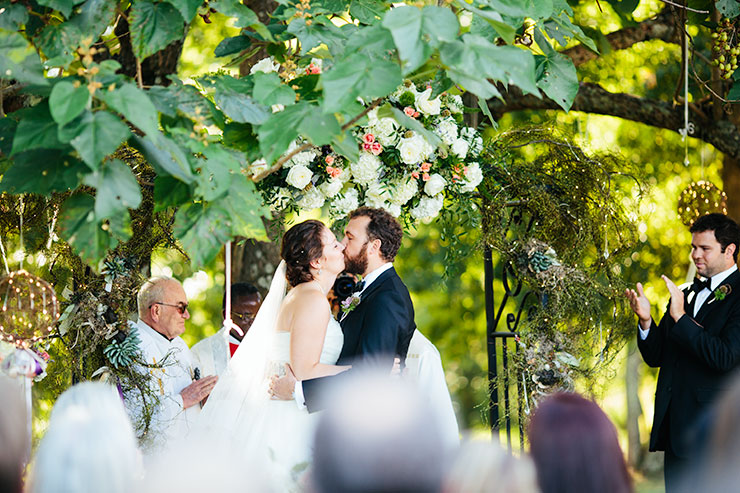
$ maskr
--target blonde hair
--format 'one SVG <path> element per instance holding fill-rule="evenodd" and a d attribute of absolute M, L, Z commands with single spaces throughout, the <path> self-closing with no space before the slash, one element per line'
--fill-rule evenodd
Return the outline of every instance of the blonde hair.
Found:
<path fill-rule="evenodd" d="M 164 295 L 164 285 L 168 282 L 179 282 L 172 278 L 167 276 L 155 276 L 144 282 L 139 291 L 137 297 L 138 314 L 140 318 L 146 317 L 149 308 L 156 302 L 161 302 Z"/>

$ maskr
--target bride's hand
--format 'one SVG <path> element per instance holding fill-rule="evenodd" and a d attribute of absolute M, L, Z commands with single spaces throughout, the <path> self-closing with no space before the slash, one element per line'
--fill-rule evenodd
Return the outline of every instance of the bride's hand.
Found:
<path fill-rule="evenodd" d="M 285 363 L 285 368 L 286 372 L 285 376 L 279 377 L 276 375 L 272 376 L 270 380 L 269 392 L 272 399 L 281 400 L 294 400 L 294 393 L 295 385 L 297 380 L 289 364 Z"/>

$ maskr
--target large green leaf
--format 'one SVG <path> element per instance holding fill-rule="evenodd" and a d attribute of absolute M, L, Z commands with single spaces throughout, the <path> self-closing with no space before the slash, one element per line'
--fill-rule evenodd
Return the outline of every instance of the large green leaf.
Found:
<path fill-rule="evenodd" d="M 260 103 L 269 106 L 277 104 L 288 105 L 294 104 L 296 99 L 295 91 L 283 83 L 277 73 L 266 73 L 258 72 L 253 75 L 254 81 L 253 95 L 255 100 Z"/>
<path fill-rule="evenodd" d="M 12 150 L 13 137 L 16 131 L 18 123 L 14 119 L 8 118 L 0 118 L 0 154 L 10 155 Z"/>
<path fill-rule="evenodd" d="M 486 4 L 503 15 L 514 17 L 528 17 L 537 19 L 549 18 L 553 11 L 553 0 L 483 0 L 482 3 Z"/>
<path fill-rule="evenodd" d="M 59 151 L 50 149 L 37 149 L 17 154 L 13 159 L 13 164 L 3 175 L 0 184 L 0 191 L 10 192 L 14 194 L 31 193 L 42 195 L 48 195 L 54 192 L 64 192 L 75 189 L 79 185 L 81 176 L 89 171 L 88 167 L 81 161 Z"/>
<path fill-rule="evenodd" d="M 594 52 L 598 53 L 597 47 L 593 39 L 586 35 L 580 27 L 572 23 L 570 19 L 564 11 L 558 17 L 554 16 L 549 20 L 545 22 L 543 26 L 550 37 L 557 40 L 559 44 L 565 48 L 570 38 L 575 38 Z"/>
<path fill-rule="evenodd" d="M 66 66 L 75 60 L 74 52 L 79 45 L 83 35 L 77 27 L 72 22 L 65 22 L 57 25 L 48 25 L 41 31 L 36 40 L 37 44 L 48 59 L 47 66 Z"/>
<path fill-rule="evenodd" d="M 358 52 L 362 53 L 374 58 L 380 54 L 394 51 L 395 47 L 391 33 L 380 24 L 364 27 L 357 30 L 358 31 L 347 38 L 346 49 L 347 53 Z"/>
<path fill-rule="evenodd" d="M 535 30 L 535 40 L 545 55 L 536 57 L 537 85 L 546 95 L 567 112 L 572 105 L 579 88 L 577 73 L 571 59 L 555 51 L 544 36 L 539 30 Z"/>
<path fill-rule="evenodd" d="M 79 13 L 71 18 L 70 22 L 77 27 L 84 37 L 89 37 L 93 39 L 97 39 L 101 33 L 105 31 L 108 26 L 112 24 L 116 10 L 117 2 L 108 0 L 87 0 L 81 5 Z"/>
<path fill-rule="evenodd" d="M 349 8 L 350 15 L 365 24 L 373 24 L 382 17 L 386 9 L 386 3 L 381 0 L 351 0 Z"/>
<path fill-rule="evenodd" d="M 60 236 L 67 241 L 75 252 L 86 262 L 95 268 L 108 252 L 116 246 L 119 240 L 126 240 L 131 236 L 129 227 L 130 217 L 127 211 L 103 222 L 97 220 L 94 213 L 95 201 L 89 194 L 79 193 L 68 198 L 62 206 L 59 214 L 58 227 Z"/>
<path fill-rule="evenodd" d="M 47 101 L 43 101 L 36 106 L 17 112 L 17 116 L 21 118 L 14 136 L 11 155 L 32 149 L 43 148 L 59 149 L 68 147 L 57 138 L 58 126 L 50 114 Z"/>
<path fill-rule="evenodd" d="M 198 11 L 198 8 L 203 4 L 203 0 L 163 0 L 173 5 L 179 12 L 186 23 L 190 23 Z"/>
<path fill-rule="evenodd" d="M 107 219 L 125 212 L 128 208 L 135 209 L 140 205 L 142 197 L 139 185 L 129 166 L 117 159 L 113 159 L 103 164 L 99 169 L 85 176 L 83 180 L 84 184 L 94 187 L 96 191 L 95 206 L 95 215 L 98 220 Z"/>
<path fill-rule="evenodd" d="M 392 116 L 399 124 L 420 134 L 432 145 L 436 147 L 442 143 L 441 139 L 435 134 L 426 129 L 418 120 L 409 117 L 397 108 L 388 105 L 385 110 L 389 108 L 392 112 Z M 379 116 L 383 113 L 379 112 Z"/>
<path fill-rule="evenodd" d="M 257 24 L 261 24 L 256 14 L 239 0 L 218 0 L 214 2 L 209 2 L 209 7 L 229 17 L 235 18 L 234 27 L 240 28 L 253 26 Z"/>
<path fill-rule="evenodd" d="M 459 24 L 457 18 L 450 9 L 433 6 L 427 6 L 422 9 L 405 5 L 393 9 L 386 14 L 383 20 L 383 26 L 390 31 L 392 35 L 402 61 L 404 74 L 411 73 L 425 63 L 436 47 L 442 42 L 456 39 L 459 29 Z"/>
<path fill-rule="evenodd" d="M 287 107 L 282 111 L 271 115 L 265 123 L 259 127 L 258 134 L 262 154 L 268 163 L 272 163 L 282 154 L 286 151 L 289 145 L 298 135 L 298 127 L 305 118 L 309 117 L 312 113 L 312 106 L 304 102 Z"/>
<path fill-rule="evenodd" d="M 20 30 L 21 26 L 26 24 L 28 17 L 28 11 L 24 5 L 20 4 L 12 4 L 6 1 L 4 2 L 0 2 L 0 8 L 4 9 L 0 15 L 0 28 L 12 31 Z"/>
<path fill-rule="evenodd" d="M 4 29 L 0 29 L 0 62 L 0 73 L 4 79 L 14 79 L 20 82 L 42 85 L 47 85 L 48 81 L 44 78 L 43 68 L 37 52 L 24 38 L 21 34 Z"/>
<path fill-rule="evenodd" d="M 193 183 L 194 178 L 188 157 L 185 151 L 181 148 L 173 141 L 163 135 L 159 135 L 155 140 L 148 138 L 134 135 L 133 144 L 142 153 L 158 174 L 163 175 L 170 175 L 178 179 L 187 184 Z"/>
<path fill-rule="evenodd" d="M 357 162 L 359 158 L 359 150 L 356 139 L 351 131 L 347 130 L 342 134 L 337 136 L 333 139 L 331 144 L 333 149 L 351 162 Z"/>
<path fill-rule="evenodd" d="M 192 201 L 192 194 L 191 187 L 183 182 L 169 175 L 158 175 L 154 181 L 154 212 L 159 212 L 170 207 L 176 207 Z"/>
<path fill-rule="evenodd" d="M 116 150 L 122 142 L 130 136 L 130 132 L 127 126 L 116 116 L 106 111 L 88 112 L 62 129 L 66 136 L 74 135 L 70 142 L 88 166 L 94 170 L 98 169 L 102 160 Z"/>
<path fill-rule="evenodd" d="M 339 61 L 329 70 L 322 74 L 321 78 L 324 90 L 323 108 L 326 113 L 340 112 L 359 97 L 368 100 L 387 95 L 397 88 L 402 82 L 402 77 L 400 68 L 397 64 L 386 60 L 376 59 L 357 53 L 345 59 Z"/>
<path fill-rule="evenodd" d="M 320 17 L 312 20 L 309 26 L 305 18 L 298 18 L 290 22 L 287 31 L 297 37 L 300 42 L 300 52 L 304 54 L 324 43 L 333 54 L 342 52 L 346 39 L 341 30 L 325 17 Z"/>
<path fill-rule="evenodd" d="M 60 81 L 54 85 L 49 98 L 49 106 L 51 114 L 54 119 L 59 125 L 63 125 L 71 121 L 84 111 L 90 99 L 90 94 L 86 86 L 80 85 L 76 88 L 73 83 L 68 81 Z"/>
<path fill-rule="evenodd" d="M 270 112 L 268 107 L 254 100 L 250 95 L 253 88 L 249 82 L 240 80 L 227 75 L 222 75 L 214 80 L 215 86 L 214 100 L 223 113 L 233 120 L 242 123 L 262 124 L 269 118 Z"/>
<path fill-rule="evenodd" d="M 341 128 L 334 114 L 324 114 L 318 113 L 309 118 L 303 120 L 298 127 L 299 133 L 307 138 L 310 142 L 316 146 L 321 146 L 330 144 L 335 137 L 341 134 Z"/>
<path fill-rule="evenodd" d="M 175 236 L 179 241 L 186 253 L 190 256 L 193 266 L 197 268 L 206 264 L 216 256 L 224 244 L 231 239 L 231 227 L 229 214 L 222 208 L 211 204 L 192 203 L 180 208 L 176 215 L 174 230 Z"/>
<path fill-rule="evenodd" d="M 250 36 L 240 35 L 236 36 L 223 39 L 217 46 L 214 51 L 214 55 L 217 57 L 221 57 L 237 53 L 247 49 L 252 43 Z"/>
<path fill-rule="evenodd" d="M 740 15 L 740 3 L 736 0 L 716 0 L 716 7 L 722 15 L 724 17 L 732 19 Z"/>
<path fill-rule="evenodd" d="M 37 0 L 38 5 L 46 6 L 58 11 L 63 14 L 65 18 L 69 18 L 70 15 L 74 6 L 82 2 L 82 0 Z"/>
<path fill-rule="evenodd" d="M 97 95 L 111 108 L 122 115 L 130 122 L 147 135 L 157 135 L 159 128 L 157 110 L 149 98 L 147 93 L 130 83 L 126 83 L 112 91 L 98 91 Z"/>
<path fill-rule="evenodd" d="M 468 10 L 476 15 L 473 20 L 474 24 L 478 18 L 486 21 L 506 43 L 513 44 L 516 36 L 517 27 L 512 26 L 505 22 L 503 18 L 499 12 L 488 9 L 480 9 L 473 6 L 462 0 L 458 0 L 454 3 L 462 9 Z"/>
<path fill-rule="evenodd" d="M 198 160 L 198 167 L 201 171 L 196 180 L 196 193 L 207 201 L 212 201 L 217 199 L 224 195 L 229 188 L 232 181 L 240 174 L 241 164 L 244 160 L 242 155 L 241 160 L 236 155 L 222 147 L 209 146 L 202 149 L 201 153 L 205 159 Z"/>
<path fill-rule="evenodd" d="M 130 27 L 132 47 L 136 56 L 141 60 L 163 49 L 171 43 L 184 37 L 184 23 L 183 18 L 177 10 L 170 3 L 154 3 L 147 1 L 139 1 L 133 4 L 130 15 Z"/>
<path fill-rule="evenodd" d="M 219 205 L 228 213 L 231 226 L 231 236 L 240 236 L 261 241 L 270 241 L 267 236 L 262 218 L 271 218 L 270 209 L 264 205 L 262 199 L 253 182 L 242 175 L 237 175 L 231 182 L 227 195 L 219 201 Z"/>

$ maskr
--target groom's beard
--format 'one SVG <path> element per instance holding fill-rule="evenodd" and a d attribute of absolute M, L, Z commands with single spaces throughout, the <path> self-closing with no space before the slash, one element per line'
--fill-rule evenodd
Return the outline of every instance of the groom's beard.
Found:
<path fill-rule="evenodd" d="M 360 275 L 364 274 L 366 270 L 368 265 L 367 248 L 368 243 L 365 243 L 361 251 L 354 257 L 345 256 L 345 272 L 352 274 L 356 274 Z"/>

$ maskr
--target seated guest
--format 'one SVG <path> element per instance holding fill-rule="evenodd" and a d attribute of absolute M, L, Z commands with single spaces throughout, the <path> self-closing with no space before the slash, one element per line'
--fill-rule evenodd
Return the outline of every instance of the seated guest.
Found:
<path fill-rule="evenodd" d="M 530 458 L 526 455 L 520 458 L 513 456 L 496 443 L 479 440 L 471 440 L 462 444 L 451 469 L 445 480 L 444 493 L 531 493 L 539 491 L 537 483 L 536 471 Z"/>
<path fill-rule="evenodd" d="M 197 365 L 201 375 L 221 375 L 226 368 L 230 359 L 233 355 L 252 324 L 260 307 L 262 300 L 260 293 L 253 285 L 246 283 L 236 283 L 231 286 L 231 317 L 234 323 L 242 330 L 242 334 L 232 328 L 229 332 L 224 325 L 216 334 L 202 340 L 193 346 L 191 350 L 197 361 Z M 221 316 L 225 317 L 226 296 L 224 296 L 222 305 L 224 309 Z"/>
<path fill-rule="evenodd" d="M 571 493 L 575 491 L 613 493 L 632 492 L 633 488 L 618 441 L 615 427 L 597 404 L 574 393 L 557 393 L 548 397 L 541 402 L 535 411 L 529 426 L 530 451 L 536 467 L 539 485 L 543 493 Z"/>
<path fill-rule="evenodd" d="M 146 281 L 139 291 L 137 299 L 139 318 L 135 325 L 138 330 L 143 365 L 138 370 L 149 377 L 150 387 L 157 399 L 143 445 L 148 453 L 153 453 L 167 446 L 168 442 L 185 438 L 200 409 L 200 402 L 208 396 L 217 380 L 217 376 L 206 376 L 201 379 L 194 379 L 194 359 L 190 350 L 180 336 L 185 330 L 185 321 L 190 318 L 186 295 L 179 281 L 165 277 L 157 277 Z M 140 434 L 144 432 L 143 416 L 152 403 L 143 401 L 138 388 L 123 392 L 126 403 Z"/>
<path fill-rule="evenodd" d="M 385 373 L 376 377 L 354 375 L 343 383 L 347 387 L 337 390 L 321 418 L 315 434 L 313 468 L 310 473 L 311 490 L 318 493 L 349 492 L 436 492 L 440 490 L 447 460 L 436 417 L 413 386 L 398 379 L 389 379 Z"/>
<path fill-rule="evenodd" d="M 702 418 L 703 429 L 708 430 L 709 439 L 702 466 L 702 473 L 698 481 L 692 484 L 692 477 L 685 478 L 683 488 L 686 492 L 693 486 L 695 492 L 698 484 L 703 492 L 723 492 L 736 490 L 740 477 L 740 432 L 740 373 L 736 373 L 733 378 L 731 387 L 723 394 L 709 412 Z"/>
<path fill-rule="evenodd" d="M 0 416 L 0 491 L 11 493 L 22 493 L 22 480 L 24 463 L 27 459 L 29 451 L 28 421 L 23 392 L 19 389 L 19 385 L 11 379 L 4 377 L 0 377 L 0 401 L 2 405 Z"/>
<path fill-rule="evenodd" d="M 104 491 L 108 493 L 126 493 L 134 490 L 135 482 L 141 474 L 141 457 L 132 427 L 116 388 L 100 382 L 83 382 L 68 389 L 57 400 L 51 414 L 48 429 L 37 450 L 31 474 L 29 493 L 95 493 Z"/>
<path fill-rule="evenodd" d="M 417 329 L 413 335 L 410 343 L 406 360 L 406 371 L 405 375 L 413 379 L 417 384 L 421 395 L 426 401 L 426 405 L 437 413 L 440 421 L 442 437 L 447 447 L 456 448 L 459 444 L 459 430 L 452 402 L 447 385 L 440 355 L 436 347 Z"/>

